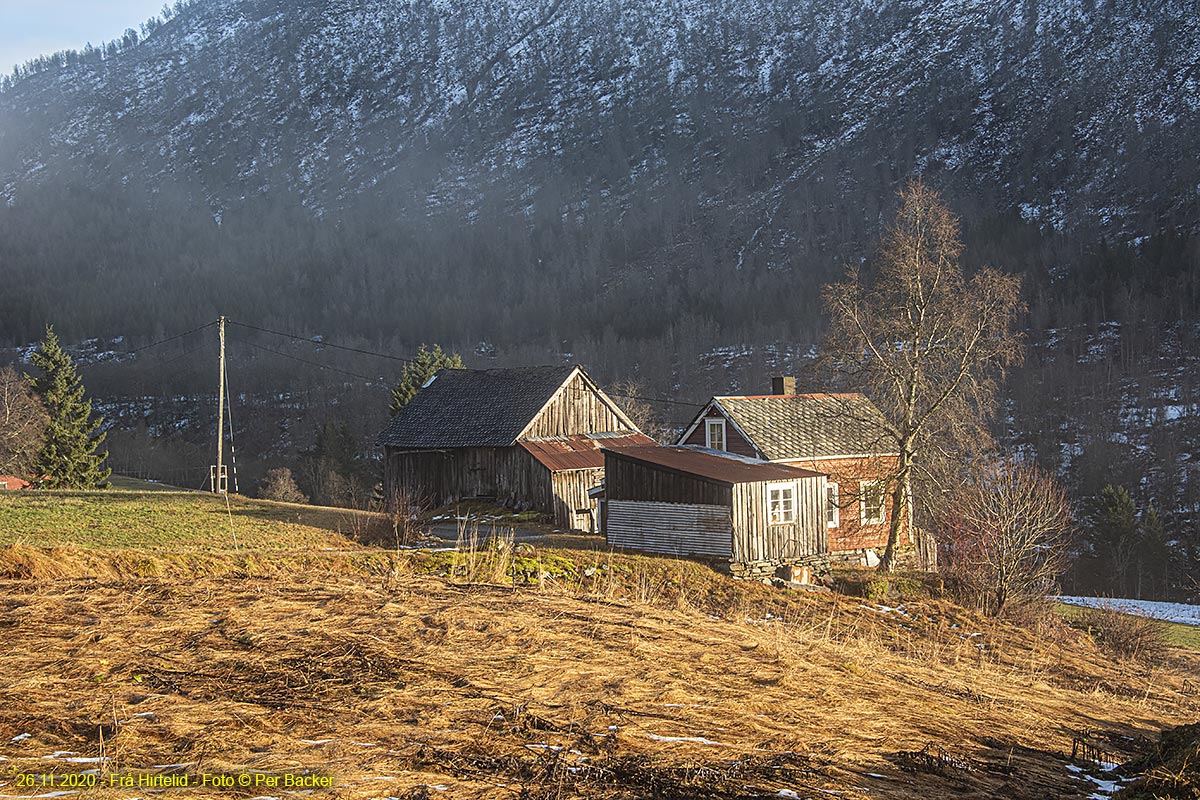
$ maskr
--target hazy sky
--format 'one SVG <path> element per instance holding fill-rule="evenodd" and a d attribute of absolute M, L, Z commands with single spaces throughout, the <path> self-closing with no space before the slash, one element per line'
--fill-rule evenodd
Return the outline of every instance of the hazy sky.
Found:
<path fill-rule="evenodd" d="M 81 49 L 89 41 L 95 45 L 121 36 L 128 27 L 138 30 L 141 23 L 160 12 L 164 0 L 0 0 L 0 72 L 10 73 L 13 66 L 36 56 L 66 49 Z"/>

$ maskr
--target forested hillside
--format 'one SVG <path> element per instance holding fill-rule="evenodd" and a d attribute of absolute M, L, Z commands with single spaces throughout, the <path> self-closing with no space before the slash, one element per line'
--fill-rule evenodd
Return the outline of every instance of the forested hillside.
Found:
<path fill-rule="evenodd" d="M 66 341 L 124 338 L 93 349 L 121 353 L 224 315 L 260 326 L 406 356 L 425 340 L 462 352 L 469 365 L 582 361 L 602 380 L 637 379 L 648 395 L 697 402 L 714 393 L 762 389 L 770 373 L 799 370 L 823 331 L 819 289 L 849 263 L 868 259 L 902 182 L 918 174 L 942 192 L 963 221 L 969 267 L 987 263 L 1025 275 L 1030 345 L 1026 366 L 1011 377 L 1003 433 L 1064 474 L 1080 499 L 1115 481 L 1165 512 L 1175 537 L 1190 537 L 1200 502 L 1200 478 L 1188 447 L 1200 418 L 1200 161 L 1200 16 L 1187 0 L 1143 4 L 1061 0 L 922 2 L 511 0 L 505 2 L 196 0 L 181 2 L 117 42 L 43 58 L 19 68 L 0 84 L 0 344 L 25 345 L 53 320 Z M 397 363 L 242 332 L 231 343 L 231 372 L 248 453 L 260 464 L 297 458 L 329 421 L 364 445 L 382 420 Z M 127 439 L 153 433 L 161 469 L 207 469 L 203 446 L 213 431 L 211 344 L 187 339 L 119 362 L 92 358 L 89 383 Z M 660 410 L 678 423 L 695 407 L 661 403 Z"/>

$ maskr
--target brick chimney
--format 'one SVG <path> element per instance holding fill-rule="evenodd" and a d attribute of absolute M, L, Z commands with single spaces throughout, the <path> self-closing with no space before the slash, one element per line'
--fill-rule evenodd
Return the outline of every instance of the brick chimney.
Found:
<path fill-rule="evenodd" d="M 772 394 L 790 396 L 796 394 L 796 378 L 793 376 L 776 376 L 772 378 Z"/>

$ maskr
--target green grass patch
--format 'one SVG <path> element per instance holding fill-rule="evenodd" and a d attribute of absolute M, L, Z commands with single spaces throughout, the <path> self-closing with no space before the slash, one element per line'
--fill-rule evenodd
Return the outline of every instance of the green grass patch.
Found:
<path fill-rule="evenodd" d="M 113 474 L 109 479 L 109 483 L 112 489 L 127 491 L 151 491 L 155 492 L 172 491 L 187 491 L 183 487 L 126 476 Z"/>
<path fill-rule="evenodd" d="M 237 548 L 263 550 L 318 549 L 351 545 L 345 537 L 354 534 L 358 512 L 314 508 L 231 497 L 227 508 L 225 498 L 194 492 L 143 492 L 111 490 L 99 492 L 53 492 L 31 491 L 0 493 L 0 545 L 17 544 L 38 547 L 73 546 L 89 548 L 133 548 L 151 551 L 226 550 Z"/>
<path fill-rule="evenodd" d="M 1167 644 L 1200 652 L 1200 627 L 1173 622 L 1159 621 L 1163 636 L 1163 641 Z M 1055 603 L 1055 610 L 1064 620 L 1073 626 L 1078 627 L 1082 626 L 1087 612 L 1086 607 L 1063 603 Z"/>
<path fill-rule="evenodd" d="M 875 568 L 849 567 L 836 567 L 833 571 L 835 589 L 842 594 L 865 598 L 876 602 L 921 600 L 941 597 L 943 593 L 941 577 L 934 573 L 913 572 L 879 573 Z"/>

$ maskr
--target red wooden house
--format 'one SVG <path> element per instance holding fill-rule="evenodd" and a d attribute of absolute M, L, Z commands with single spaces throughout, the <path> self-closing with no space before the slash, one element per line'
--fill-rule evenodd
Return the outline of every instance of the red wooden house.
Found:
<path fill-rule="evenodd" d="M 886 424 L 879 410 L 862 394 L 797 394 L 794 378 L 776 378 L 771 395 L 713 397 L 685 430 L 678 444 L 720 450 L 827 474 L 826 523 L 830 553 L 859 553 L 869 560 L 868 551 L 880 551 L 886 546 L 889 530 L 888 478 L 897 470 L 898 454 L 884 433 Z M 913 543 L 908 519 L 902 522 L 900 545 Z"/>

